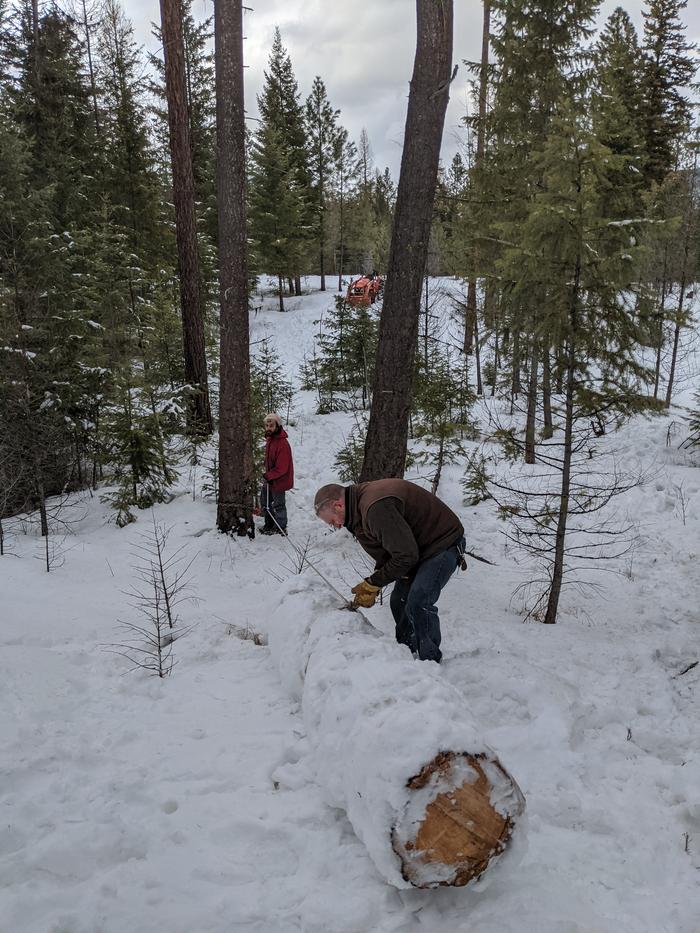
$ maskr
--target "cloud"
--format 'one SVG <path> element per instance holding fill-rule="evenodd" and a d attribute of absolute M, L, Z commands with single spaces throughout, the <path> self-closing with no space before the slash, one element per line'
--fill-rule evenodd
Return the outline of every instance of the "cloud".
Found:
<path fill-rule="evenodd" d="M 257 116 L 256 96 L 261 90 L 275 26 L 279 27 L 291 58 L 303 101 L 309 93 L 316 74 L 324 80 L 332 106 L 341 110 L 340 120 L 356 142 L 363 127 L 368 131 L 376 165 L 381 169 L 387 164 L 398 180 L 409 84 L 415 51 L 415 3 L 411 0 L 375 0 L 370 4 L 331 2 L 324 0 L 257 0 L 253 10 L 245 13 L 246 106 L 250 116 Z M 468 73 L 462 62 L 478 60 L 481 51 L 482 3 L 455 1 L 454 62 L 460 64 L 458 76 L 452 85 L 443 138 L 443 162 L 448 163 L 467 137 L 462 122 L 466 109 Z M 143 0 L 125 0 L 126 13 L 134 20 L 136 36 L 151 49 L 155 44 L 149 35 L 150 21 L 160 19 L 156 0 L 145 10 Z M 693 0 L 683 14 L 691 41 L 700 41 L 700 4 Z M 643 0 L 622 1 L 641 33 Z M 196 0 L 192 13 L 199 19 L 212 14 L 213 6 L 209 0 Z M 599 18 L 601 24 L 619 3 L 619 0 L 603 0 Z"/>

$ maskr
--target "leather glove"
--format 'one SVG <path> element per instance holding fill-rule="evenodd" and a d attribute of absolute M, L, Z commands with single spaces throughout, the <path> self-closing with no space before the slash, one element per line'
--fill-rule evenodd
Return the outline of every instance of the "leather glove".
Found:
<path fill-rule="evenodd" d="M 351 604 L 352 608 L 370 608 L 375 604 L 380 588 L 371 584 L 366 580 L 364 580 L 352 588 L 351 592 L 355 595 Z"/>

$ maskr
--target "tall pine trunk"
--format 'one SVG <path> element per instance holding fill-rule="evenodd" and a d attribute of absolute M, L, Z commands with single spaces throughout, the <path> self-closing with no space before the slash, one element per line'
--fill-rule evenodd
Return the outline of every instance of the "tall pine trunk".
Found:
<path fill-rule="evenodd" d="M 669 408 L 671 403 L 676 368 L 680 334 L 682 326 L 683 307 L 684 303 L 686 285 L 685 272 L 680 284 L 679 298 L 674 329 L 674 336 L 669 376 L 664 403 L 665 408 Z"/>
<path fill-rule="evenodd" d="M 283 312 L 285 311 L 283 293 L 284 289 L 283 278 L 281 272 L 278 276 L 278 285 L 279 307 L 278 311 Z"/>
<path fill-rule="evenodd" d="M 662 279 L 661 288 L 661 295 L 659 315 L 658 339 L 655 368 L 654 392 L 653 395 L 654 399 L 658 398 L 661 364 L 664 336 L 663 329 L 665 317 L 665 305 L 667 290 L 667 247 L 665 247 Z"/>
<path fill-rule="evenodd" d="M 344 221 L 344 195 L 342 181 L 339 196 L 339 250 L 338 273 L 338 293 L 342 292 L 342 284 L 344 257 L 344 236 L 345 232 Z"/>
<path fill-rule="evenodd" d="M 319 175 L 319 200 L 320 212 L 319 237 L 320 253 L 319 257 L 320 261 L 320 277 L 321 281 L 320 286 L 320 291 L 326 291 L 325 268 L 325 181 L 322 166 Z"/>
<path fill-rule="evenodd" d="M 92 54 L 91 31 L 87 9 L 86 0 L 81 0 L 83 19 L 83 25 L 85 32 L 85 41 L 88 64 L 88 69 L 96 135 L 99 139 L 101 136 L 101 132 L 95 74 Z"/>
<path fill-rule="evenodd" d="M 399 184 L 393 225 L 377 357 L 376 376 L 360 481 L 404 475 L 413 374 L 419 320 L 421 288 L 427 257 L 441 142 L 449 91 L 452 51 L 453 14 L 452 0 L 417 0 L 417 46 L 410 88 Z"/>
<path fill-rule="evenodd" d="M 475 359 L 476 381 L 476 392 L 477 396 L 483 396 L 483 387 L 480 352 L 478 318 L 475 317 L 474 322 L 474 347 Z"/>
<path fill-rule="evenodd" d="M 550 439 L 553 435 L 553 426 L 551 402 L 551 369 L 549 349 L 545 348 L 543 360 L 542 394 L 543 406 L 543 439 Z"/>
<path fill-rule="evenodd" d="M 194 435 L 211 435 L 213 427 L 209 396 L 204 334 L 203 305 L 201 289 L 191 140 L 190 134 L 181 5 L 180 0 L 160 0 L 166 93 L 168 107 L 170 144 L 182 318 L 185 379 L 195 390 L 190 402 L 188 424 L 189 432 Z"/>
<path fill-rule="evenodd" d="M 491 0 L 483 0 L 482 45 L 480 68 L 477 137 L 477 142 L 475 158 L 475 168 L 479 168 L 483 160 L 485 145 L 486 113 L 488 82 Z M 478 265 L 478 254 L 474 246 L 473 253 L 474 270 L 468 284 L 467 297 L 467 311 L 465 323 L 464 354 L 472 354 L 472 337 L 476 331 L 477 309 L 477 288 L 476 269 Z"/>
<path fill-rule="evenodd" d="M 538 352 L 539 348 L 537 338 L 533 338 L 531 343 L 530 366 L 530 372 L 528 390 L 528 401 L 526 423 L 525 446 L 525 463 L 530 464 L 535 464 L 536 417 L 537 405 L 538 371 L 539 367 Z"/>
<path fill-rule="evenodd" d="M 693 211 L 698 157 L 695 151 L 689 187 L 685 221 L 685 230 L 678 304 L 676 309 L 673 345 L 669 377 L 665 399 L 665 407 L 670 408 L 674 384 L 677 361 L 680 333 L 684 323 L 684 305 L 688 274 L 688 264 L 692 235 L 692 225 L 691 220 Z"/>
<path fill-rule="evenodd" d="M 253 537 L 254 473 L 252 451 L 247 253 L 245 178 L 245 119 L 244 110 L 242 0 L 220 0 L 215 5 L 215 40 L 218 186 L 220 318 L 220 343 L 219 492 L 217 527 L 223 532 Z"/>

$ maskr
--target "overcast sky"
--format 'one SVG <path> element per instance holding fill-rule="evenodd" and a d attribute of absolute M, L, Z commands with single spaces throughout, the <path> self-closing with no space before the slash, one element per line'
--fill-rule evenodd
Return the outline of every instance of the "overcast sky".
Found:
<path fill-rule="evenodd" d="M 276 24 L 281 29 L 284 46 L 288 49 L 303 99 L 308 95 L 315 74 L 323 77 L 332 106 L 341 110 L 340 120 L 357 142 L 362 128 L 367 128 L 377 167 L 389 166 L 394 177 L 398 178 L 408 90 L 415 47 L 415 0 L 379 0 L 349 3 L 326 0 L 245 0 L 254 10 L 245 14 L 246 104 L 249 115 L 257 115 L 256 95 L 260 90 Z M 443 159 L 447 162 L 465 139 L 461 119 L 465 113 L 467 72 L 461 61 L 479 59 L 481 38 L 481 0 L 455 0 L 454 61 L 461 66 L 452 86 L 443 139 Z M 133 20 L 138 40 L 153 49 L 149 23 L 159 18 L 158 0 L 123 0 L 127 14 Z M 626 7 L 641 34 L 643 0 L 604 0 L 601 6 L 601 22 L 618 5 Z M 684 15 L 689 38 L 700 45 L 700 0 L 690 0 Z M 194 0 L 193 14 L 200 19 L 214 12 L 211 0 Z"/>

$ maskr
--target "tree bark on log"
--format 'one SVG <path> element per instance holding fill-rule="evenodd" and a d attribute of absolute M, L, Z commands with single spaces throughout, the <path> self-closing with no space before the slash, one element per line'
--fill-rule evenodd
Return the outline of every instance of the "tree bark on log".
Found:
<path fill-rule="evenodd" d="M 427 257 L 441 142 L 451 76 L 453 19 L 452 0 L 417 0 L 417 45 L 409 96 L 400 174 L 380 328 L 374 391 L 360 481 L 404 476 L 413 375 L 413 360 L 416 348 L 422 283 Z"/>
<path fill-rule="evenodd" d="M 480 737 L 467 712 L 465 696 L 441 677 L 433 663 L 413 661 L 407 649 L 371 628 L 357 614 L 322 608 L 329 600 L 324 590 L 298 592 L 298 581 L 292 581 L 281 595 L 281 606 L 269 619 L 269 644 L 283 681 L 292 695 L 301 701 L 308 754 L 299 764 L 281 766 L 272 777 L 281 784 L 299 776 L 284 769 L 302 767 L 321 787 L 328 806 L 343 809 L 379 872 L 391 884 L 399 888 L 466 885 L 503 860 L 512 866 L 519 854 L 517 825 L 526 805 L 518 785 Z M 313 606 L 314 622 L 308 619 Z"/>

